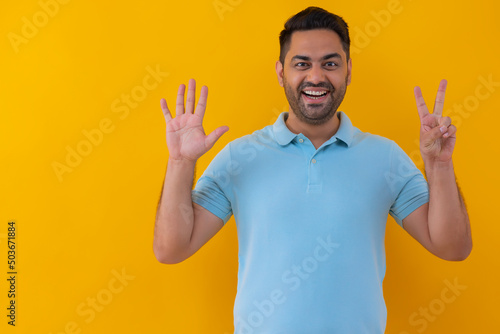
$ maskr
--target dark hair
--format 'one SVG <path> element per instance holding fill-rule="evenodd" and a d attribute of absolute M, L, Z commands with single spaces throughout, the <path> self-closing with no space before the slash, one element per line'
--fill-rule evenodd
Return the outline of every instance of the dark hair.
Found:
<path fill-rule="evenodd" d="M 290 47 L 291 36 L 294 31 L 304 31 L 316 29 L 328 29 L 337 33 L 341 40 L 343 50 L 346 54 L 346 62 L 350 57 L 350 41 L 348 27 L 347 23 L 343 19 L 343 18 L 318 7 L 309 7 L 289 18 L 279 36 L 280 46 L 280 55 L 279 60 L 284 65 L 285 57 Z"/>

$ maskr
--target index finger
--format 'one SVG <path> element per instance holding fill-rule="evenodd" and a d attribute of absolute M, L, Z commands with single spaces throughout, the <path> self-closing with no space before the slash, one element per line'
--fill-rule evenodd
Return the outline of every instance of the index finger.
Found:
<path fill-rule="evenodd" d="M 202 86 L 198 103 L 196 107 L 195 114 L 196 114 L 203 118 L 206 109 L 206 105 L 208 93 L 208 87 L 206 86 Z"/>
<path fill-rule="evenodd" d="M 447 81 L 444 79 L 440 82 L 434 106 L 433 113 L 435 115 L 441 117 L 443 112 L 444 104 L 445 93 L 447 85 Z"/>
<path fill-rule="evenodd" d="M 427 114 L 428 116 L 429 112 L 422 94 L 421 90 L 419 86 L 414 87 L 414 93 L 418 111 L 420 119 L 423 119 Z"/>

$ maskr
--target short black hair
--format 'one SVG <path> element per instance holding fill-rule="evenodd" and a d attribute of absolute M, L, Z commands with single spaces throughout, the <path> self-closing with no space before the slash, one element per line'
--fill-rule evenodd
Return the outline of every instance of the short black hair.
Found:
<path fill-rule="evenodd" d="M 304 31 L 318 29 L 326 29 L 334 31 L 340 37 L 343 49 L 346 54 L 346 62 L 350 57 L 350 38 L 347 24 L 342 17 L 329 12 L 319 7 L 309 7 L 289 18 L 286 22 L 279 36 L 280 46 L 280 53 L 279 60 L 284 65 L 285 57 L 290 47 L 290 44 L 292 33 L 296 31 Z"/>

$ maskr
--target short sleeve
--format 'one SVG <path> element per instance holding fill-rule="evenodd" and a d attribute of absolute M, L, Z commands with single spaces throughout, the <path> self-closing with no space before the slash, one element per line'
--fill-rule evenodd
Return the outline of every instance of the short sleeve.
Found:
<path fill-rule="evenodd" d="M 230 219 L 232 212 L 230 197 L 231 191 L 231 177 L 230 168 L 232 164 L 230 152 L 230 145 L 228 144 L 218 153 L 198 180 L 192 192 L 192 200 L 218 217 L 223 220 L 224 224 Z"/>
<path fill-rule="evenodd" d="M 428 184 L 421 172 L 409 157 L 394 141 L 391 153 L 391 167 L 389 172 L 386 172 L 385 177 L 394 196 L 394 201 L 390 209 L 389 213 L 402 228 L 403 226 L 402 220 L 408 216 L 412 212 L 419 207 L 429 201 L 429 193 Z"/>

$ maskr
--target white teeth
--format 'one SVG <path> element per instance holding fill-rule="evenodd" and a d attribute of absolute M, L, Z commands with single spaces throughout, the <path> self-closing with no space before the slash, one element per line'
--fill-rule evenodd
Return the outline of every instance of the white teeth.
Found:
<path fill-rule="evenodd" d="M 309 95 L 313 95 L 318 96 L 324 95 L 328 92 L 326 91 L 305 91 L 303 92 Z"/>

